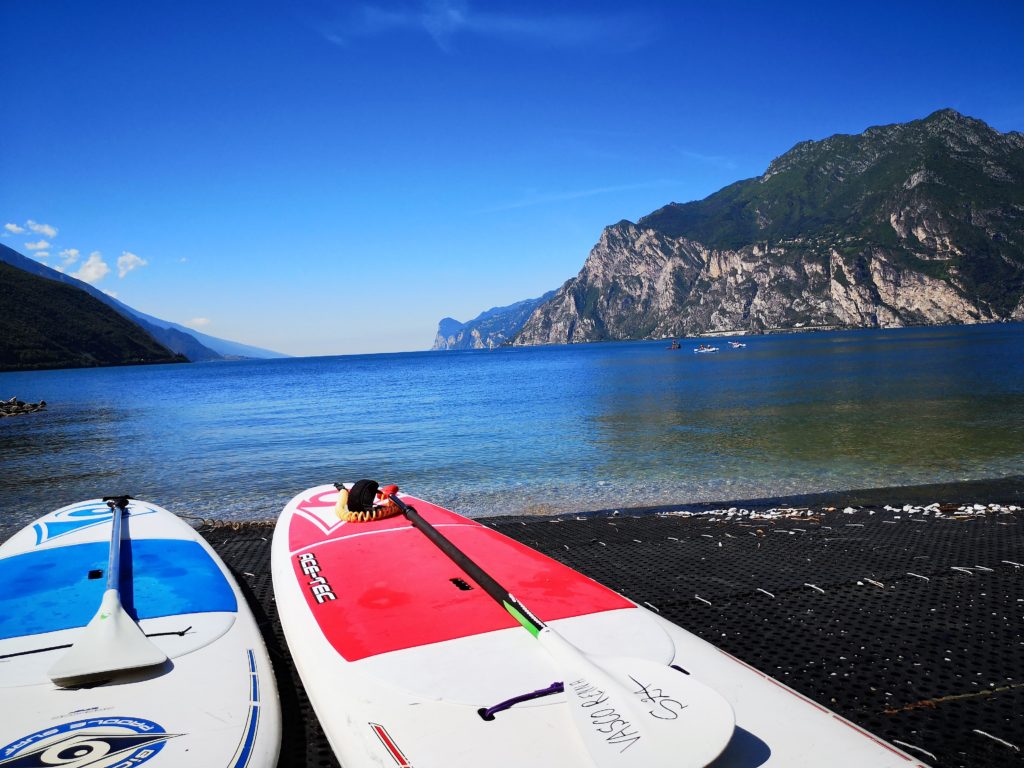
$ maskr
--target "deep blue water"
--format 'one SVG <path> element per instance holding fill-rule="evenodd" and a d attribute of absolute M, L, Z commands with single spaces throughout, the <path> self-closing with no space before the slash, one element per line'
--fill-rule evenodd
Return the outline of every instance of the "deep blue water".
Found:
<path fill-rule="evenodd" d="M 183 513 L 222 518 L 273 518 L 293 494 L 316 484 L 371 477 L 472 515 L 566 511 L 1000 477 L 1020 473 L 1024 462 L 1024 324 L 747 337 L 748 348 L 733 351 L 722 339 L 718 355 L 693 355 L 694 341 L 673 352 L 662 342 L 633 342 L 467 352 L 415 353 L 0 374 L 0 396 L 49 401 L 46 412 L 0 420 L 0 516 L 7 527 L 77 500 L 126 492 Z"/>

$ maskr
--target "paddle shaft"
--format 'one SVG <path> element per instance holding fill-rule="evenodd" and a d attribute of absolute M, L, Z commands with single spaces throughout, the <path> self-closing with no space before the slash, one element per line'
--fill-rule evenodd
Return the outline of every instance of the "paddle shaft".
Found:
<path fill-rule="evenodd" d="M 49 678 L 62 687 L 73 687 L 92 682 L 110 680 L 115 674 L 162 665 L 168 660 L 166 654 L 151 642 L 133 617 L 125 611 L 120 598 L 120 579 L 122 532 L 122 517 L 126 513 L 130 496 L 104 498 L 112 512 L 112 525 L 107 574 L 106 588 L 96 614 L 81 631 L 69 650 L 55 662 L 48 672 Z"/>
<path fill-rule="evenodd" d="M 385 496 L 395 502 L 406 518 L 539 641 L 563 675 L 565 695 L 577 731 L 596 768 L 706 768 L 725 748 L 732 736 L 735 720 L 730 704 L 718 693 L 667 666 L 647 660 L 605 656 L 600 664 L 531 614 L 520 602 L 409 505 L 390 493 Z"/>
<path fill-rule="evenodd" d="M 122 530 L 122 516 L 127 506 L 127 498 L 121 497 L 106 501 L 113 514 L 111 539 L 108 564 L 106 590 L 119 590 L 120 561 Z"/>
<path fill-rule="evenodd" d="M 546 625 L 536 617 L 492 577 L 471 559 L 438 530 L 424 519 L 415 508 L 405 503 L 394 494 L 389 494 L 389 498 L 394 501 L 406 518 L 488 594 L 535 637 Z"/>

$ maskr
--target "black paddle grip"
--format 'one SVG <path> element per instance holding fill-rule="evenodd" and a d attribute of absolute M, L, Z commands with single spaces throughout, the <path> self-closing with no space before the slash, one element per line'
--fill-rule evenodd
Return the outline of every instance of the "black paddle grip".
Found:
<path fill-rule="evenodd" d="M 490 596 L 503 607 L 507 605 L 515 607 L 537 630 L 543 629 L 545 625 L 537 619 L 503 587 L 441 533 L 423 518 L 415 508 L 405 503 L 395 495 L 389 496 L 401 510 L 405 517 L 474 581 Z"/>

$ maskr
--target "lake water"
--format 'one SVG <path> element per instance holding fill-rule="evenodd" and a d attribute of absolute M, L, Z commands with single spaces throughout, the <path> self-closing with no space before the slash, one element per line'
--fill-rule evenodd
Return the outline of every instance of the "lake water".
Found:
<path fill-rule="evenodd" d="M 634 342 L 463 352 L 432 352 L 0 374 L 0 397 L 49 402 L 46 412 L 0 420 L 0 525 L 21 524 L 59 506 L 87 498 L 126 492 L 161 504 L 178 513 L 226 519 L 271 518 L 297 492 L 314 485 L 369 476 L 474 516 L 510 513 L 549 513 L 629 506 L 764 497 L 808 492 L 1001 477 L 1020 473 L 1024 462 L 1024 324 L 751 336 L 746 346 L 703 356 L 691 352 L 697 342 L 684 341 L 681 350 L 668 350 L 665 342 Z"/>

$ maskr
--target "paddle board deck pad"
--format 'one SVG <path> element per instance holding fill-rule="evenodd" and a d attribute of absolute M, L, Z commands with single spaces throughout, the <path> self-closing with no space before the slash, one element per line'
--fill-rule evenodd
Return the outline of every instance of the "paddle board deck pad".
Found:
<path fill-rule="evenodd" d="M 571 768 L 596 765 L 579 735 L 569 705 L 573 681 L 559 679 L 559 668 L 536 640 L 402 515 L 363 523 L 340 521 L 335 510 L 338 493 L 332 484 L 306 490 L 288 503 L 278 522 L 272 543 L 272 573 L 278 610 L 287 641 L 307 693 L 342 767 L 441 768 L 488 766 Z M 924 768 L 919 761 L 704 641 L 573 570 L 478 523 L 402 493 L 401 498 L 543 621 L 588 655 L 640 657 L 677 668 L 720 693 L 733 708 L 737 724 L 726 749 L 712 764 L 715 768 L 787 767 L 882 768 Z M 484 710 L 545 688 L 549 693 L 518 702 L 485 720 Z M 612 713 L 602 713 L 593 722 L 599 728 Z"/>
<path fill-rule="evenodd" d="M 276 765 L 280 743 L 281 719 L 273 671 L 256 622 L 232 576 L 217 555 L 191 527 L 171 513 L 149 502 L 132 500 L 122 518 L 119 580 L 121 603 L 149 640 L 169 658 L 163 665 L 122 673 L 79 687 L 62 688 L 52 683 L 48 671 L 74 644 L 98 610 L 105 591 L 113 512 L 102 500 L 93 500 L 66 506 L 25 527 L 0 547 L 0 752 L 0 767 L 145 768 L 269 768 Z"/>

